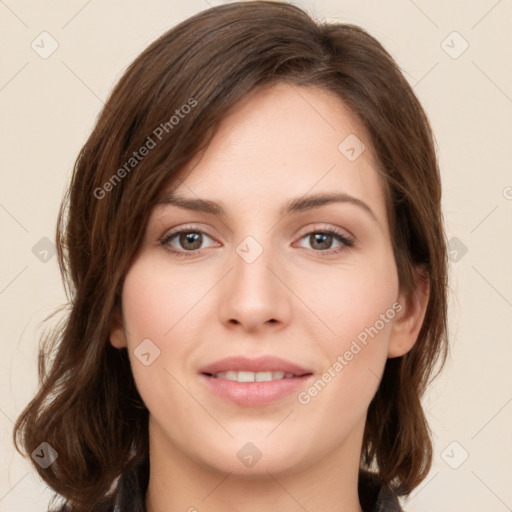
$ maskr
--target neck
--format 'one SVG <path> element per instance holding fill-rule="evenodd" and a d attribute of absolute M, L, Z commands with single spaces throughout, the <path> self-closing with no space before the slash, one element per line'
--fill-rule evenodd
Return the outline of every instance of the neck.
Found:
<path fill-rule="evenodd" d="M 247 512 L 260 512 L 264 510 L 279 510 L 285 512 L 303 512 L 308 509 L 317 512 L 362 512 L 358 496 L 358 477 L 362 428 L 350 434 L 336 451 L 321 455 L 317 461 L 304 465 L 299 469 L 277 472 L 260 468 L 259 472 L 249 476 L 228 472 L 222 472 L 208 464 L 194 459 L 181 451 L 164 437 L 162 432 L 150 426 L 150 476 L 146 497 L 146 512 L 224 512 L 228 511 Z"/>

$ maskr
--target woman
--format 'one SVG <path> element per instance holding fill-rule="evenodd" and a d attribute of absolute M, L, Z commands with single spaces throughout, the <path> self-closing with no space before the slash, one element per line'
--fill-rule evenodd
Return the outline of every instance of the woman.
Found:
<path fill-rule="evenodd" d="M 70 298 L 70 313 L 40 354 L 41 389 L 18 419 L 14 437 L 48 485 L 63 499 L 55 511 L 226 511 L 295 510 L 361 512 L 400 511 L 398 496 L 407 496 L 425 478 L 431 465 L 432 447 L 421 397 L 437 363 L 446 357 L 446 250 L 441 208 L 441 186 L 432 133 L 424 111 L 392 58 L 373 37 L 355 25 L 316 23 L 302 10 L 286 3 L 253 1 L 228 4 L 203 11 L 164 34 L 136 59 L 116 86 L 78 158 L 69 191 L 61 209 L 57 236 L 60 263 Z"/>

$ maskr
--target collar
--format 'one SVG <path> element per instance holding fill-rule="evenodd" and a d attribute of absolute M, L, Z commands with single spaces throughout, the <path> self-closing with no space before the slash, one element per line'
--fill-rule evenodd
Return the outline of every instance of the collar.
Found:
<path fill-rule="evenodd" d="M 121 476 L 117 488 L 114 512 L 145 512 L 145 495 L 149 478 L 149 463 L 147 455 L 143 461 Z M 358 486 L 359 499 L 364 512 L 403 512 L 399 502 L 397 496 L 391 487 L 381 483 L 377 474 L 365 471 L 361 471 L 359 475 Z"/>

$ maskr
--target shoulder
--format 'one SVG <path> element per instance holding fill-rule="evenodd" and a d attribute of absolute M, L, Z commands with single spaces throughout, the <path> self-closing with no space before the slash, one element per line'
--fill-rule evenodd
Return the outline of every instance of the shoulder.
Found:
<path fill-rule="evenodd" d="M 114 487 L 113 492 L 94 505 L 94 512 L 145 512 L 145 495 L 149 478 L 149 459 L 147 454 L 139 458 L 133 460 L 119 477 Z M 67 504 L 51 509 L 47 512 L 74 512 L 75 508 Z"/>
<path fill-rule="evenodd" d="M 95 505 L 94 512 L 121 512 L 117 505 L 113 505 L 111 500 L 105 500 Z M 60 506 L 56 508 L 52 508 L 48 509 L 48 512 L 74 512 L 76 509 L 68 504 Z"/>
<path fill-rule="evenodd" d="M 148 480 L 148 461 L 144 460 L 141 464 L 134 465 L 122 475 L 119 480 L 115 495 L 115 505 L 110 499 L 108 504 L 100 504 L 96 512 L 145 512 L 144 498 Z M 358 486 L 359 498 L 364 512 L 404 512 L 393 489 L 389 486 L 382 483 L 376 474 L 364 471 L 360 471 L 359 475 Z M 50 512 L 71 512 L 68 507 L 64 506 Z"/>
<path fill-rule="evenodd" d="M 121 476 L 118 483 L 115 504 L 113 512 L 145 512 L 145 496 L 149 479 L 149 456 L 146 454 L 131 464 L 127 470 Z"/>
<path fill-rule="evenodd" d="M 359 475 L 359 482 L 358 486 L 360 502 L 364 512 L 404 512 L 398 500 L 397 496 L 391 487 L 382 483 L 376 474 L 362 471 Z"/>

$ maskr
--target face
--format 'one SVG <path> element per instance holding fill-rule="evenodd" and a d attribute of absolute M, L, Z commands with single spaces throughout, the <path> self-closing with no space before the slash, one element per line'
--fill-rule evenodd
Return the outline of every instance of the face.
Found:
<path fill-rule="evenodd" d="M 377 389 L 387 358 L 401 355 L 411 348 L 420 327 L 405 316 L 405 306 L 400 295 L 383 189 L 375 167 L 369 141 L 357 121 L 336 96 L 320 89 L 281 85 L 258 90 L 231 111 L 221 124 L 208 149 L 182 172 L 150 217 L 143 245 L 126 276 L 122 291 L 123 325 L 112 329 L 111 341 L 115 347 L 127 346 L 137 387 L 150 413 L 150 444 L 171 458 L 226 472 L 245 474 L 285 473 L 349 455 L 358 462 L 367 408 Z"/>

